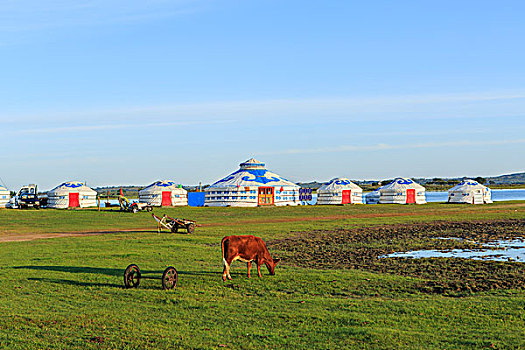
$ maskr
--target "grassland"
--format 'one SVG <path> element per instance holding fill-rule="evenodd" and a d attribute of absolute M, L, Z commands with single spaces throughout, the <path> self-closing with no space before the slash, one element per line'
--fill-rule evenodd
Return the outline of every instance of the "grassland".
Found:
<path fill-rule="evenodd" d="M 270 208 L 180 208 L 156 209 L 156 213 L 195 219 L 200 225 L 193 235 L 158 233 L 150 215 L 90 210 L 0 210 L 0 281 L 0 347 L 17 349 L 44 348 L 62 349 L 79 348 L 198 348 L 202 349 L 225 348 L 235 349 L 286 348 L 322 349 L 363 348 L 453 349 L 464 348 L 525 348 L 525 291 L 517 284 L 457 294 L 429 293 L 420 288 L 426 277 L 422 275 L 401 274 L 391 270 L 384 272 L 359 266 L 318 269 L 315 264 L 304 266 L 291 259 L 289 251 L 270 243 L 272 255 L 285 258 L 273 277 L 264 272 L 263 278 L 247 279 L 245 264 L 233 263 L 233 281 L 223 283 L 219 239 L 230 234 L 255 234 L 273 242 L 293 237 L 302 232 L 376 230 L 379 225 L 425 224 L 437 221 L 484 222 L 525 219 L 525 202 L 501 202 L 484 206 L 432 204 L 421 206 L 369 206 Z M 173 265 L 179 272 L 179 284 L 175 290 L 163 291 L 158 280 L 143 280 L 138 289 L 123 289 L 122 271 L 130 263 L 137 263 L 144 272 L 159 275 L 166 266 Z M 525 268 L 523 263 L 513 263 L 518 272 Z M 413 244 L 422 244 L 416 236 Z"/>

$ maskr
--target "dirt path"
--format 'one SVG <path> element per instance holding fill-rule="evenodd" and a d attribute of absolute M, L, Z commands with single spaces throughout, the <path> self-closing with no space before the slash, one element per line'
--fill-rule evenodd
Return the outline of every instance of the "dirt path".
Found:
<path fill-rule="evenodd" d="M 198 227 L 219 227 L 258 224 L 300 222 L 313 221 L 323 221 L 353 219 L 368 218 L 382 218 L 395 217 L 418 216 L 435 216 L 449 214 L 474 214 L 482 212 L 488 212 L 492 213 L 507 212 L 506 208 L 525 208 L 525 202 L 519 204 L 498 206 L 497 209 L 488 208 L 484 208 L 468 210 L 459 210 L 451 208 L 435 209 L 426 211 L 422 211 L 401 213 L 363 213 L 342 215 L 324 216 L 319 216 L 291 217 L 245 220 L 238 220 L 226 222 L 197 224 Z M 29 241 L 39 239 L 86 236 L 121 233 L 130 232 L 157 232 L 156 230 L 145 228 L 138 228 L 134 229 L 95 230 L 83 231 L 60 232 L 42 233 L 8 233 L 0 234 L 0 242 Z"/>
<path fill-rule="evenodd" d="M 120 233 L 131 232 L 152 232 L 151 230 L 139 229 L 127 229 L 125 230 L 112 230 L 90 231 L 84 231 L 66 232 L 60 233 L 56 232 L 50 233 L 29 233 L 25 234 L 17 233 L 7 233 L 3 235 L 0 235 L 0 243 L 5 242 L 30 241 L 40 239 L 56 238 L 65 237 L 77 237 L 99 235 Z"/>

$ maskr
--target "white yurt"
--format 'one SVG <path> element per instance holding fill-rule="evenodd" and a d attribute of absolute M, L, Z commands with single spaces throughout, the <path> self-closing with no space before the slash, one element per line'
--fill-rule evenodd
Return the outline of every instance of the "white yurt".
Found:
<path fill-rule="evenodd" d="M 144 202 L 153 206 L 183 206 L 188 205 L 187 191 L 180 185 L 172 181 L 157 181 L 139 191 L 139 202 Z"/>
<path fill-rule="evenodd" d="M 478 182 L 470 179 L 466 179 L 459 184 L 455 186 L 448 191 L 448 203 L 458 203 L 479 204 L 492 203 L 491 190 L 487 187 L 478 183 Z"/>
<path fill-rule="evenodd" d="M 327 183 L 322 185 L 317 191 L 317 205 L 350 204 L 362 204 L 362 188 L 345 178 L 334 178 Z"/>
<path fill-rule="evenodd" d="M 205 189 L 205 206 L 227 206 L 250 207 L 270 205 L 280 206 L 289 205 L 296 205 L 300 204 L 299 197 L 299 186 L 266 169 L 264 164 L 252 158 L 240 164 L 240 169 L 215 183 Z"/>
<path fill-rule="evenodd" d="M 381 187 L 379 203 L 384 204 L 426 204 L 425 188 L 408 178 L 398 178 L 389 184 Z"/>
<path fill-rule="evenodd" d="M 59 209 L 77 207 L 83 208 L 88 207 L 93 207 L 97 206 L 97 192 L 92 189 L 81 182 L 75 181 L 70 181 L 68 182 L 64 182 L 47 193 L 48 198 L 47 207 Z"/>
<path fill-rule="evenodd" d="M 5 208 L 10 199 L 10 191 L 6 188 L 2 186 L 0 186 L 0 208 Z"/>
<path fill-rule="evenodd" d="M 366 205 L 367 204 L 379 204 L 380 197 L 380 193 L 381 187 L 379 187 L 379 188 L 375 190 L 364 195 Z"/>

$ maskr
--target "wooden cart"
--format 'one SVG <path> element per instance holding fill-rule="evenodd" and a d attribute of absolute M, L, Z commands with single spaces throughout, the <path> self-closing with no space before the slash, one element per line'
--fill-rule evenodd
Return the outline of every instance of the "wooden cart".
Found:
<path fill-rule="evenodd" d="M 169 230 L 173 233 L 177 233 L 179 229 L 185 229 L 189 233 L 193 233 L 196 225 L 195 221 L 187 219 L 179 218 L 173 218 L 163 214 L 163 217 L 156 216 L 155 214 L 152 214 L 152 217 L 156 220 L 158 232 L 160 233 L 163 227 L 164 228 Z"/>

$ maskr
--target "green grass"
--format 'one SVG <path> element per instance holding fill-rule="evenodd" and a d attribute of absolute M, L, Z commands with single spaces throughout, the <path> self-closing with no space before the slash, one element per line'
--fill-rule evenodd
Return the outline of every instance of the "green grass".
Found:
<path fill-rule="evenodd" d="M 409 206 L 382 205 L 367 206 L 276 208 L 175 208 L 155 210 L 160 214 L 194 219 L 206 226 L 198 227 L 193 235 L 156 233 L 155 223 L 148 213 L 135 214 L 90 210 L 0 210 L 0 232 L 3 236 L 60 232 L 135 229 L 146 231 L 1 243 L 0 268 L 0 348 L 152 348 L 229 348 L 233 349 L 290 348 L 318 349 L 365 348 L 451 349 L 466 348 L 525 348 L 525 290 L 499 289 L 459 298 L 420 293 L 411 287 L 419 282 L 418 278 L 356 270 L 320 270 L 295 267 L 285 262 L 277 267 L 275 276 L 269 276 L 263 267 L 263 278 L 246 279 L 245 263 L 233 263 L 233 281 L 221 282 L 220 238 L 232 234 L 255 234 L 267 240 L 286 237 L 293 232 L 318 229 L 351 228 L 387 224 L 446 220 L 465 221 L 479 219 L 525 218 L 523 201 L 482 206 L 441 205 Z M 175 290 L 163 291 L 159 280 L 143 280 L 138 289 L 128 290 L 122 288 L 122 273 L 129 263 L 137 263 L 142 270 L 160 276 L 165 266 L 174 265 L 179 272 L 179 284 Z"/>
<path fill-rule="evenodd" d="M 239 225 L 251 228 L 252 224 L 257 228 L 276 227 L 281 232 L 288 232 L 287 225 L 280 222 L 275 224 L 275 220 L 304 220 L 288 225 L 292 228 L 299 226 L 308 228 L 328 223 L 332 226 L 339 224 L 371 225 L 385 223 L 409 222 L 416 220 L 430 220 L 454 218 L 460 219 L 483 218 L 512 218 L 525 209 L 521 207 L 525 201 L 515 201 L 511 202 L 500 202 L 496 204 L 475 206 L 455 205 L 436 203 L 416 206 L 390 205 L 311 206 L 295 207 L 231 208 L 195 208 L 189 207 L 167 208 L 155 208 L 154 213 L 160 216 L 164 214 L 174 217 L 196 219 L 198 224 L 212 225 L 223 224 Z M 118 230 L 126 229 L 157 230 L 150 213 L 142 212 L 136 214 L 119 212 L 118 209 L 97 211 L 96 209 L 70 210 L 0 210 L 0 234 L 26 234 L 83 231 Z M 267 220 L 268 224 L 260 225 Z"/>

